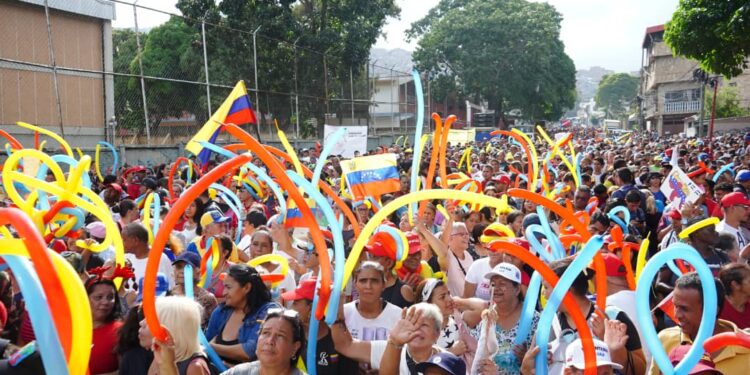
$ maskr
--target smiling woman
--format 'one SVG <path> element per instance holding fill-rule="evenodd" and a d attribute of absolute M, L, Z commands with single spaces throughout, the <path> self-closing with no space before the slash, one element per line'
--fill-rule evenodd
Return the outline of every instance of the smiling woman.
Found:
<path fill-rule="evenodd" d="M 122 323 L 119 319 L 120 305 L 114 282 L 110 279 L 102 277 L 101 274 L 93 274 L 85 283 L 91 309 L 93 321 L 93 338 L 88 371 L 92 374 L 105 374 L 116 373 L 118 369 L 118 359 L 115 350 L 118 338 L 117 333 Z"/>

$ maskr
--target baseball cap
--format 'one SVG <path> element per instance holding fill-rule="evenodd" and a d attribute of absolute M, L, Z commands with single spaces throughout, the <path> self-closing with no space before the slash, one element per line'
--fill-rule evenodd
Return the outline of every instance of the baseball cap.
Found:
<path fill-rule="evenodd" d="M 504 175 L 501 175 L 497 178 L 496 179 L 497 182 L 503 184 L 508 185 L 511 183 L 510 178 L 508 175 L 502 174 Z"/>
<path fill-rule="evenodd" d="M 106 238 L 106 229 L 105 224 L 99 221 L 96 221 L 91 223 L 86 226 L 86 229 L 90 235 L 91 236 L 99 239 L 103 239 Z"/>
<path fill-rule="evenodd" d="M 109 188 L 111 188 L 120 193 L 124 192 L 123 191 L 122 186 L 116 183 L 112 183 L 107 186 Z"/>
<path fill-rule="evenodd" d="M 508 263 L 500 263 L 495 266 L 492 270 L 484 275 L 485 279 L 490 279 L 495 276 L 500 276 L 516 283 L 521 283 L 521 273 L 519 269 L 515 265 Z"/>
<path fill-rule="evenodd" d="M 609 253 L 603 253 L 602 256 L 604 260 L 605 265 L 606 275 L 610 277 L 626 277 L 626 272 L 624 263 L 615 254 Z"/>
<path fill-rule="evenodd" d="M 147 188 L 152 190 L 157 188 L 158 184 L 157 186 L 157 181 L 150 177 L 144 178 L 141 184 Z"/>
<path fill-rule="evenodd" d="M 200 268 L 201 258 L 198 254 L 190 251 L 184 251 L 179 255 L 172 261 L 172 265 L 173 265 L 179 262 L 184 262 L 191 265 L 195 268 Z"/>
<path fill-rule="evenodd" d="M 405 234 L 405 235 L 407 239 L 409 248 L 408 250 L 408 254 L 410 255 L 421 252 L 421 246 L 418 234 L 411 232 L 409 232 Z"/>
<path fill-rule="evenodd" d="M 313 300 L 317 279 L 314 277 L 310 277 L 300 282 L 296 289 L 281 294 L 282 299 L 285 301 L 293 301 L 302 299 Z"/>
<path fill-rule="evenodd" d="M 390 254 L 386 247 L 380 242 L 374 241 L 365 246 L 365 250 L 373 256 L 380 257 L 390 257 Z"/>
<path fill-rule="evenodd" d="M 447 372 L 452 375 L 462 375 L 466 374 L 466 365 L 462 359 L 449 352 L 439 352 L 431 357 L 428 361 L 417 364 L 416 368 L 418 372 L 423 373 L 430 367 L 437 367 Z"/>
<path fill-rule="evenodd" d="M 740 192 L 733 192 L 726 195 L 722 198 L 720 202 L 722 207 L 726 208 L 731 207 L 737 205 L 743 205 L 750 206 L 750 200 L 748 200 L 744 193 Z"/>
<path fill-rule="evenodd" d="M 720 375 L 723 373 L 715 368 L 715 364 L 708 355 L 704 351 L 703 355 L 697 364 L 687 373 L 688 375 L 695 374 L 702 374 L 711 373 Z M 692 347 L 692 345 L 680 345 L 672 350 L 669 354 L 669 359 L 672 364 L 675 365 L 682 361 Z"/>
<path fill-rule="evenodd" d="M 200 223 L 203 228 L 213 223 L 222 223 L 226 222 L 230 220 L 230 218 L 223 216 L 223 214 L 216 210 L 209 210 L 201 216 Z"/>
<path fill-rule="evenodd" d="M 742 170 L 738 172 L 735 178 L 736 181 L 739 182 L 745 182 L 750 181 L 750 170 Z"/>
<path fill-rule="evenodd" d="M 571 367 L 582 370 L 586 368 L 582 341 L 580 338 L 575 340 L 566 348 L 565 357 L 565 368 L 569 368 Z M 608 346 L 600 340 L 593 338 L 592 340 L 594 345 L 596 356 L 596 363 L 597 367 L 602 366 L 612 366 L 614 369 L 621 370 L 622 366 L 612 361 Z"/>

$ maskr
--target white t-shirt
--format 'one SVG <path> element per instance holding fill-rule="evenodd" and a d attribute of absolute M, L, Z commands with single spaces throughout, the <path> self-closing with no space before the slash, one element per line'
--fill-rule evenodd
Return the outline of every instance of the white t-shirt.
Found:
<path fill-rule="evenodd" d="M 249 257 L 250 255 L 250 250 L 249 250 L 251 243 L 252 236 L 250 235 L 244 235 L 241 239 L 239 243 L 237 245 L 238 250 L 245 252 Z"/>
<path fill-rule="evenodd" d="M 744 248 L 749 243 L 750 237 L 747 232 L 744 228 L 735 228 L 727 224 L 725 220 L 723 220 L 717 224 L 715 230 L 719 233 L 727 233 L 732 235 L 735 239 L 737 241 L 738 247 L 740 250 Z"/>
<path fill-rule="evenodd" d="M 382 359 L 384 353 L 387 347 L 387 341 L 380 340 L 378 341 L 372 341 L 370 349 L 370 366 L 374 369 L 379 370 Z M 410 374 L 409 368 L 408 368 L 406 356 L 407 354 L 408 346 L 405 345 L 401 351 L 399 367 L 399 374 Z M 433 352 L 444 352 L 446 351 L 436 346 L 433 346 Z"/>
<path fill-rule="evenodd" d="M 614 306 L 623 311 L 633 323 L 637 322 L 636 301 L 636 295 L 635 291 L 628 290 L 624 290 L 608 296 L 605 303 L 609 306 Z M 642 348 L 647 364 L 650 363 L 651 356 L 646 345 L 642 345 Z M 641 330 L 640 324 L 634 324 L 635 327 L 640 337 L 643 337 Z"/>
<path fill-rule="evenodd" d="M 349 303 L 344 304 L 344 314 L 346 326 L 353 338 L 365 341 L 386 340 L 392 327 L 401 319 L 402 309 L 390 303 L 386 302 L 381 314 L 376 319 L 368 319 L 363 317 L 357 309 L 356 304 L 359 301 L 354 301 Z"/>
<path fill-rule="evenodd" d="M 448 249 L 448 255 L 447 286 L 449 291 L 452 296 L 459 297 L 463 296 L 464 286 L 464 282 L 467 273 L 473 262 L 473 259 L 466 249 L 463 255 L 464 256 L 463 260 L 458 260 L 457 256 Z"/>
<path fill-rule="evenodd" d="M 482 258 L 473 262 L 469 268 L 465 277 L 465 281 L 476 285 L 476 288 L 474 297 L 480 298 L 488 302 L 490 298 L 490 280 L 483 277 L 492 270 L 489 262 L 489 258 Z"/>
<path fill-rule="evenodd" d="M 141 259 L 137 259 L 135 255 L 131 253 L 126 253 L 125 256 L 126 260 L 130 261 L 133 267 L 136 282 L 138 282 L 144 277 L 148 261 L 148 257 Z M 174 281 L 173 279 L 171 262 L 166 254 L 162 253 L 159 265 L 158 272 L 162 273 L 168 280 L 170 288 L 174 286 Z M 134 290 L 132 282 L 128 282 L 125 287 L 127 291 Z"/>

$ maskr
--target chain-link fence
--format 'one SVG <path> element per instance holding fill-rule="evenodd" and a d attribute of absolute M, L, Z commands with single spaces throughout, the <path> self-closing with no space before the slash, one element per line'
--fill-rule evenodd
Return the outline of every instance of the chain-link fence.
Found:
<path fill-rule="evenodd" d="M 239 30 L 119 0 L 117 17 L 133 17 L 133 28 L 111 28 L 114 5 L 110 14 L 100 8 L 103 2 L 80 2 L 93 9 L 60 9 L 60 5 L 0 1 L 0 56 L 0 125 L 10 125 L 19 120 L 44 126 L 63 134 L 74 144 L 92 144 L 75 140 L 86 136 L 119 144 L 173 145 L 187 142 L 222 103 L 238 80 L 244 80 L 258 119 L 258 126 L 246 125 L 248 131 L 267 142 L 277 141 L 274 121 L 296 142 L 321 139 L 323 125 L 367 125 L 370 136 L 395 137 L 407 133 L 416 126 L 416 103 L 411 73 L 371 62 L 362 66 L 343 69 L 341 64 L 333 64 L 326 52 L 309 49 L 297 41 L 283 41 L 264 36 L 263 30 Z M 138 20 L 166 19 L 158 26 L 146 28 Z"/>

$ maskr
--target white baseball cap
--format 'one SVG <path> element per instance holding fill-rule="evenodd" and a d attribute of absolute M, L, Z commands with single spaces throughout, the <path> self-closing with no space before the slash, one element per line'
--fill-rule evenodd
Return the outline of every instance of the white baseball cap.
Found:
<path fill-rule="evenodd" d="M 565 368 L 569 368 L 572 367 L 583 371 L 586 368 L 582 341 L 579 337 L 567 346 L 565 354 Z M 622 366 L 616 363 L 611 360 L 610 352 L 608 346 L 603 341 L 593 338 L 592 340 L 594 345 L 596 356 L 596 366 L 612 366 L 614 369 L 621 370 Z"/>
<path fill-rule="evenodd" d="M 485 274 L 484 278 L 491 279 L 495 276 L 500 276 L 516 283 L 521 283 L 521 273 L 519 269 L 515 265 L 508 263 L 500 263 L 495 266 L 491 271 Z"/>

